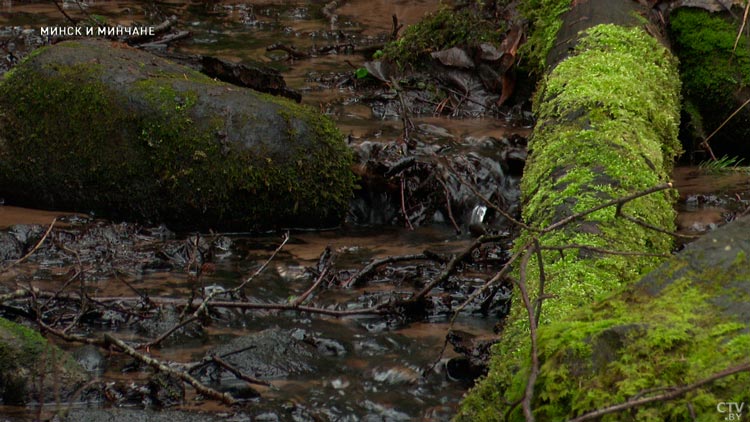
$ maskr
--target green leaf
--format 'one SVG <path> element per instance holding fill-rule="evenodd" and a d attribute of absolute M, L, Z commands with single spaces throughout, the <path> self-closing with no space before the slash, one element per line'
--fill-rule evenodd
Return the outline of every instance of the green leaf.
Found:
<path fill-rule="evenodd" d="M 369 71 L 366 68 L 362 67 L 360 68 L 359 68 L 355 71 L 355 75 L 358 79 L 362 79 L 368 76 L 369 75 Z"/>

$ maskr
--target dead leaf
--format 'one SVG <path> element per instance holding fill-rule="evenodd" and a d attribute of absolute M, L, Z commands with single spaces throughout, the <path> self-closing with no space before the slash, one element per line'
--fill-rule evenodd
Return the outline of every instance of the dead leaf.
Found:
<path fill-rule="evenodd" d="M 499 60 L 502 56 L 503 52 L 499 51 L 493 44 L 487 43 L 482 43 L 479 47 L 480 57 L 482 60 L 491 62 Z"/>
<path fill-rule="evenodd" d="M 496 103 L 498 107 L 505 103 L 510 97 L 513 93 L 515 88 L 515 75 L 511 72 L 506 72 L 502 78 L 502 92 L 501 96 Z"/>
<path fill-rule="evenodd" d="M 515 57 L 516 54 L 521 41 L 523 38 L 524 34 L 521 26 L 517 25 L 513 25 L 508 32 L 506 37 L 501 44 L 499 48 L 500 51 Z"/>
<path fill-rule="evenodd" d="M 443 65 L 447 66 L 463 68 L 475 68 L 475 65 L 473 61 L 463 49 L 456 47 L 451 47 L 453 48 L 431 53 L 431 57 L 438 59 Z"/>
<path fill-rule="evenodd" d="M 389 83 L 391 78 L 390 74 L 392 73 L 389 64 L 381 61 L 368 61 L 363 64 L 363 66 L 369 73 L 373 77 L 383 82 Z"/>

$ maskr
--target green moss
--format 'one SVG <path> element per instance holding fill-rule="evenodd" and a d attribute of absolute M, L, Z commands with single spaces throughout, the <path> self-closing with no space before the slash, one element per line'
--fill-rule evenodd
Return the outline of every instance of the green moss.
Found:
<path fill-rule="evenodd" d="M 689 271 L 669 284 L 654 297 L 644 284 L 623 291 L 585 311 L 575 313 L 568 321 L 542 327 L 539 335 L 541 374 L 536 385 L 537 396 L 534 405 L 536 417 L 541 420 L 561 420 L 600 408 L 625 402 L 645 390 L 660 389 L 693 383 L 731 366 L 745 361 L 750 347 L 750 335 L 745 324 L 730 319 L 721 313 L 715 300 L 717 288 L 729 289 L 733 280 L 740 280 L 747 276 L 746 266 L 733 264 L 728 270 L 723 270 L 719 276 L 711 270 Z M 691 392 L 675 400 L 640 406 L 629 415 L 620 412 L 602 419 L 613 421 L 631 420 L 678 421 L 691 419 L 690 402 L 694 412 L 707 420 L 716 418 L 715 405 L 723 401 L 746 401 L 748 397 L 745 388 L 750 379 L 750 374 L 744 373 Z M 733 294 L 731 302 L 746 303 L 750 298 L 747 291 Z M 512 385 L 525 384 L 524 373 L 516 373 Z M 657 282 L 666 283 L 669 271 L 657 272 Z M 516 411 L 510 419 L 521 419 L 520 411 Z"/>
<path fill-rule="evenodd" d="M 540 228 L 613 199 L 622 197 L 668 181 L 674 159 L 680 148 L 677 138 L 680 99 L 676 63 L 667 50 L 641 29 L 599 25 L 588 30 L 571 57 L 559 64 L 543 82 L 534 105 L 539 120 L 529 144 L 530 152 L 522 181 L 523 217 L 532 226 Z M 544 325 L 565 319 L 581 308 L 638 279 L 660 262 L 659 258 L 602 254 L 581 249 L 570 249 L 563 252 L 549 250 L 543 253 L 546 281 L 545 294 L 555 297 L 544 301 L 540 324 Z M 519 378 L 528 364 L 528 322 L 525 309 L 516 296 L 500 343 L 496 348 L 490 374 L 465 400 L 459 420 L 498 420 L 508 408 L 502 404 L 517 401 L 524 392 Z M 591 214 L 579 221 L 540 237 L 541 246 L 553 247 L 576 244 L 623 252 L 669 253 L 672 243 L 670 237 L 615 216 L 615 208 L 609 207 Z M 652 225 L 669 230 L 674 229 L 673 192 L 660 192 L 631 201 L 622 207 L 624 212 Z M 537 295 L 539 280 L 538 266 L 534 257 L 530 260 L 527 284 L 531 296 Z M 550 403 L 566 402 L 562 392 L 548 391 Z M 525 244 L 534 233 L 523 233 L 516 242 L 517 248 Z M 569 353 L 571 357 L 591 353 L 582 345 Z"/>
<path fill-rule="evenodd" d="M 398 40 L 389 43 L 384 47 L 382 58 L 396 62 L 402 67 L 409 65 L 419 67 L 425 63 L 429 63 L 430 53 L 457 46 L 470 47 L 475 47 L 484 42 L 500 44 L 504 35 L 504 30 L 492 22 L 483 18 L 476 8 L 466 7 L 458 11 L 446 6 L 428 15 L 417 24 L 409 26 Z"/>
<path fill-rule="evenodd" d="M 25 187 L 29 195 L 52 190 L 58 192 L 57 203 L 61 206 L 68 206 L 84 197 L 81 209 L 100 211 L 95 205 L 113 186 L 100 186 L 105 174 L 116 184 L 129 178 L 133 174 L 128 168 L 145 159 L 126 146 L 128 142 L 111 129 L 136 125 L 133 118 L 119 110 L 118 97 L 112 95 L 97 78 L 103 71 L 102 67 L 93 63 L 54 67 L 60 77 L 42 81 L 32 66 L 18 66 L 13 75 L 0 86 L 0 100 L 9 112 L 2 123 L 7 139 L 15 141 L 0 152 L 0 185 L 18 184 Z M 133 192 L 135 201 L 155 192 L 140 193 Z M 114 148 L 110 154 L 102 154 L 106 143 Z M 90 187 L 88 201 L 82 191 Z"/>
<path fill-rule="evenodd" d="M 700 152 L 704 149 L 698 146 L 709 133 L 720 126 L 724 121 L 745 99 L 741 93 L 750 85 L 750 41 L 746 34 L 741 36 L 736 50 L 733 49 L 740 23 L 733 23 L 729 17 L 697 9 L 681 8 L 671 14 L 669 30 L 675 53 L 679 58 L 685 104 L 686 123 L 680 136 L 687 148 Z M 750 151 L 741 140 L 750 135 L 750 113 L 739 113 L 713 139 L 711 145 L 717 156 L 727 155 L 732 156 L 740 155 L 747 156 Z"/>
<path fill-rule="evenodd" d="M 699 9 L 681 8 L 670 16 L 670 29 L 676 53 L 680 59 L 680 68 L 684 83 L 684 92 L 687 97 L 698 100 L 702 103 L 709 101 L 712 105 L 720 107 L 731 107 L 732 93 L 740 87 L 750 85 L 750 51 L 747 37 L 743 35 L 734 54 L 733 48 L 738 28 L 720 16 Z"/>
<path fill-rule="evenodd" d="M 527 57 L 528 64 L 527 67 L 537 74 L 543 74 L 546 67 L 546 61 L 547 55 L 554 45 L 557 33 L 562 25 L 562 21 L 561 16 L 570 9 L 571 0 L 531 0 L 520 2 L 519 7 L 521 14 L 530 22 L 529 35 L 527 42 L 522 46 L 521 53 Z"/>

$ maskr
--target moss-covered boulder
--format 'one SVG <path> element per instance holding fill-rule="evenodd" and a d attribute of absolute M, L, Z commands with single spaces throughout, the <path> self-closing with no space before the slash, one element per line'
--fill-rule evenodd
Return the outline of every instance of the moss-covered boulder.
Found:
<path fill-rule="evenodd" d="M 88 40 L 66 42 L 38 50 L 8 74 L 0 86 L 0 194 L 12 202 L 46 208 L 63 208 L 140 221 L 166 222 L 178 228 L 267 228 L 279 225 L 316 226 L 337 224 L 346 210 L 354 184 L 350 153 L 332 122 L 312 109 L 279 98 L 218 82 L 187 68 L 124 45 L 103 41 Z"/>
<path fill-rule="evenodd" d="M 670 14 L 670 33 L 675 53 L 680 58 L 680 71 L 683 82 L 684 112 L 687 119 L 681 138 L 688 143 L 686 147 L 702 151 L 699 145 L 705 137 L 713 132 L 742 105 L 750 99 L 750 39 L 744 32 L 737 41 L 741 20 L 738 16 L 733 17 L 727 13 L 713 13 L 703 9 L 681 8 Z M 724 155 L 745 157 L 746 162 L 750 156 L 750 107 L 746 106 L 709 140 L 710 147 L 718 158 Z M 736 15 L 742 16 L 741 9 L 735 9 Z"/>
<path fill-rule="evenodd" d="M 564 420 L 598 409 L 620 404 L 629 400 L 667 393 L 703 380 L 724 370 L 750 362 L 750 220 L 749 216 L 706 235 L 638 282 L 595 304 L 572 314 L 563 321 L 540 327 L 539 336 L 540 375 L 536 382 L 533 406 L 537 420 L 551 421 Z M 750 399 L 750 371 L 746 370 L 701 386 L 669 400 L 661 400 L 593 420 L 610 421 L 628 421 L 743 420 L 738 417 L 729 419 L 716 408 L 719 403 L 745 403 L 743 417 Z M 506 382 L 511 392 L 501 393 L 486 389 L 471 399 L 473 405 L 493 406 L 485 412 L 497 412 L 503 397 L 522 397 L 528 373 L 522 369 Z M 508 414 L 508 420 L 524 420 L 519 408 Z M 495 413 L 495 417 L 483 419 L 501 419 L 503 413 Z"/>
<path fill-rule="evenodd" d="M 0 403 L 8 405 L 21 405 L 33 401 L 54 402 L 67 401 L 73 393 L 88 380 L 85 371 L 66 353 L 47 341 L 37 332 L 0 317 Z"/>

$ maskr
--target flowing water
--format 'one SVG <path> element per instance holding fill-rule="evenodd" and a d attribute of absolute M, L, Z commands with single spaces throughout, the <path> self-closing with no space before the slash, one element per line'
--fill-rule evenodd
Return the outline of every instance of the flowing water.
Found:
<path fill-rule="evenodd" d="M 253 401 L 255 407 L 282 415 L 291 407 L 323 420 L 411 420 L 448 420 L 468 385 L 447 375 L 444 362 L 457 354 L 449 348 L 440 356 L 448 326 L 445 314 L 435 313 L 421 322 L 403 325 L 377 317 L 334 318 L 295 312 L 224 312 L 216 317 L 201 336 L 187 338 L 150 350 L 156 357 L 185 362 L 200 360 L 207 350 L 236 337 L 275 330 L 323 339 L 337 350 L 309 363 L 314 369 L 270 380 L 272 387 L 258 387 L 263 399 Z M 100 15 L 120 25 L 158 23 L 165 15 L 178 14 L 181 27 L 192 31 L 192 37 L 178 46 L 181 52 L 209 54 L 233 61 L 254 60 L 264 62 L 281 70 L 289 86 L 303 93 L 303 102 L 327 112 L 354 142 L 380 142 L 393 140 L 401 134 L 402 124 L 398 118 L 375 118 L 370 107 L 358 100 L 351 86 L 339 82 L 365 59 L 357 55 L 325 55 L 301 61 L 290 62 L 282 51 L 265 51 L 273 43 L 292 45 L 303 51 L 353 38 L 366 45 L 381 44 L 392 30 L 392 15 L 397 14 L 399 23 L 412 24 L 439 5 L 439 0 L 395 1 L 373 0 L 349 0 L 336 10 L 338 18 L 334 23 L 322 13 L 322 1 L 267 1 L 149 2 L 88 0 L 82 12 L 74 1 L 60 2 L 71 16 Z M 269 266 L 247 289 L 252 299 L 266 303 L 282 303 L 308 289 L 314 278 L 305 267 L 314 267 L 326 246 L 337 253 L 337 267 L 360 268 L 372 258 L 432 251 L 446 254 L 458 251 L 470 241 L 468 235 L 458 235 L 446 224 L 418 228 L 413 231 L 398 227 L 351 228 L 337 231 L 296 233 Z M 186 298 L 199 282 L 203 286 L 236 287 L 272 253 L 280 241 L 279 236 L 253 237 L 234 235 L 231 251 L 215 261 L 215 270 L 198 280 L 182 269 L 137 271 L 120 278 L 96 276 L 85 287 L 96 294 L 133 296 L 133 289 L 155 297 Z M 676 170 L 677 186 L 681 193 L 680 226 L 684 232 L 700 232 L 720 223 L 747 204 L 748 176 L 742 173 L 729 176 L 706 175 L 694 168 Z M 480 140 L 517 134 L 528 136 L 529 127 L 515 127 L 501 119 L 488 118 L 455 120 L 443 117 L 415 117 L 414 124 L 436 135 L 434 142 L 452 144 L 468 154 L 486 149 Z M 412 280 L 431 275 L 417 264 L 355 289 L 327 289 L 313 295 L 315 305 L 332 307 L 339 303 L 355 307 L 396 292 L 412 292 L 416 285 Z M 0 26 L 20 26 L 26 28 L 66 24 L 59 11 L 49 1 L 0 1 Z M 15 280 L 24 279 L 40 288 L 53 289 L 65 280 L 71 268 L 32 258 L 29 265 L 17 267 L 0 277 L 0 283 L 11 289 Z M 0 229 L 16 224 L 47 224 L 60 213 L 16 208 L 0 205 Z M 453 328 L 480 336 L 489 336 L 498 320 L 497 316 L 461 315 Z M 127 372 L 128 358 L 113 359 L 101 378 L 114 382 L 139 379 L 139 373 Z M 0 416 L 22 420 L 37 414 L 34 408 L 0 407 Z M 141 341 L 149 336 L 122 323 L 114 332 L 124 340 Z M 467 212 L 467 224 L 483 220 L 487 209 L 477 206 Z M 184 407 L 196 410 L 222 410 L 209 403 L 189 403 Z M 475 285 L 480 285 L 487 274 L 475 274 Z M 717 184 L 727 183 L 718 194 Z M 429 369 L 438 358 L 442 362 Z"/>

